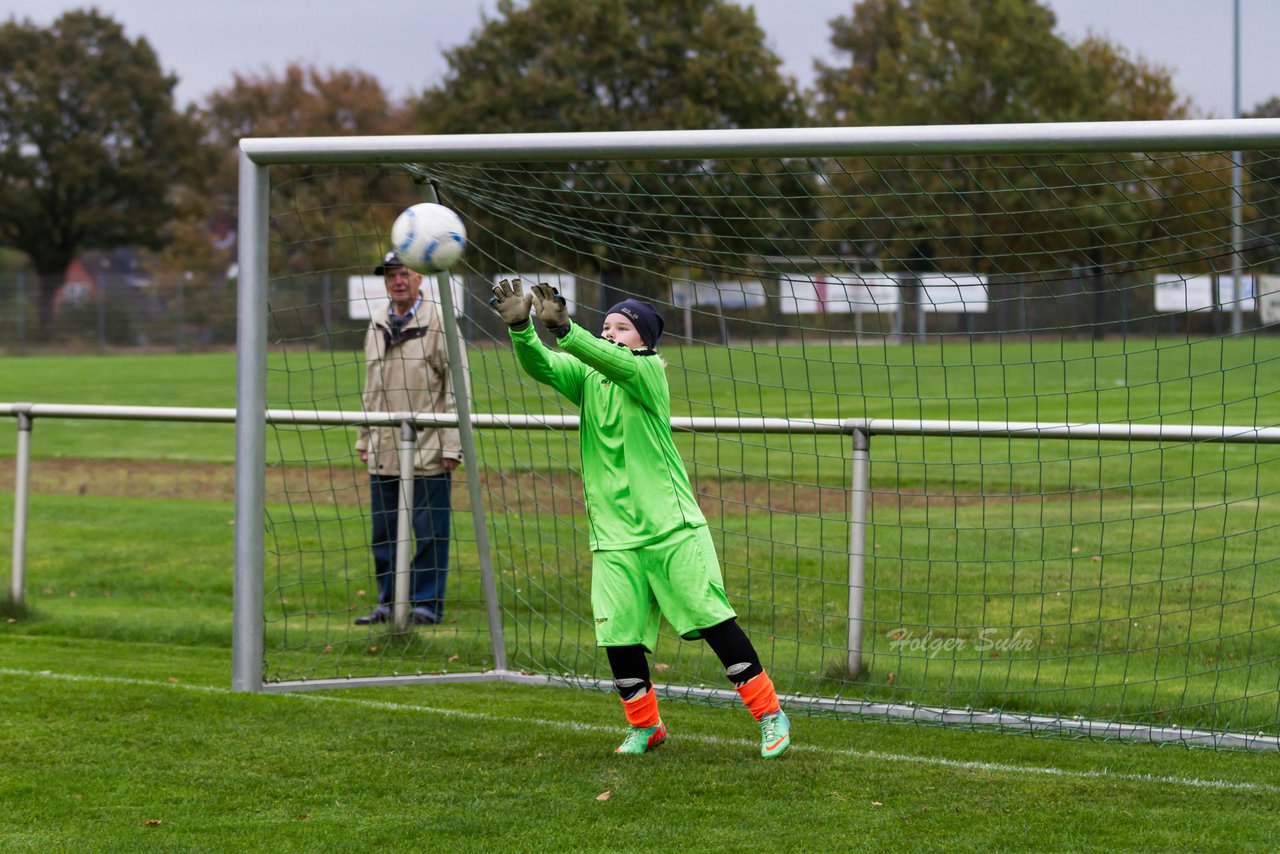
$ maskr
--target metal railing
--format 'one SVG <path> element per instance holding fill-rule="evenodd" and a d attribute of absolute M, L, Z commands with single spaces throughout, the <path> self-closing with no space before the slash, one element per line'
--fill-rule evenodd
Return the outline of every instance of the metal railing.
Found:
<path fill-rule="evenodd" d="M 863 639 L 863 595 L 865 584 L 867 501 L 870 491 L 870 442 L 872 436 L 918 436 L 1068 440 L 1280 444 L 1280 428 L 1146 424 L 916 420 L 867 418 L 839 419 L 808 419 L 753 417 L 672 417 L 673 432 L 753 434 L 838 435 L 850 436 L 852 465 L 849 488 L 847 668 L 854 677 L 861 671 Z M 0 403 L 0 415 L 17 419 L 13 551 L 10 598 L 19 605 L 25 600 L 25 573 L 32 430 L 35 420 L 44 418 L 171 422 L 235 423 L 236 409 L 22 403 Z M 453 414 L 398 412 L 310 411 L 266 409 L 267 424 L 326 426 L 401 426 L 401 461 L 413 451 L 412 427 L 433 426 L 457 427 L 460 418 Z M 578 416 L 470 414 L 473 429 L 577 430 Z M 395 615 L 397 626 L 407 621 L 409 523 L 403 518 L 398 528 Z M 411 494 L 412 465 L 402 464 L 402 495 Z M 409 502 L 400 501 L 400 512 L 407 515 Z"/>

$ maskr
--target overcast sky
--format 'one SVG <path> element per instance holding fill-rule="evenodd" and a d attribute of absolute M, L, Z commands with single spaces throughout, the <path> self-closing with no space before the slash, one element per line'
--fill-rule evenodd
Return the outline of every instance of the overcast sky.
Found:
<path fill-rule="evenodd" d="M 441 80 L 446 68 L 441 51 L 467 41 L 486 13 L 492 18 L 497 0 L 293 0 L 119 0 L 0 0 L 0 18 L 25 17 L 45 26 L 64 10 L 94 5 L 123 24 L 129 37 L 145 36 L 158 53 L 164 69 L 179 76 L 178 97 L 184 105 L 230 84 L 233 72 L 255 74 L 282 69 L 290 61 L 330 68 L 358 67 L 378 77 L 396 98 L 413 94 Z M 1121 45 L 1132 54 L 1169 68 L 1180 92 L 1191 99 L 1196 117 L 1233 116 L 1233 0 L 1051 0 L 1062 35 L 1075 42 L 1092 32 Z M 812 84 L 814 58 L 830 61 L 828 20 L 850 14 L 854 0 L 741 0 L 754 7 L 771 46 L 785 61 L 784 70 L 805 86 Z M 1280 92 L 1280 51 L 1273 46 L 1280 29 L 1280 0 L 1238 0 L 1241 13 L 1241 109 L 1246 112 Z"/>

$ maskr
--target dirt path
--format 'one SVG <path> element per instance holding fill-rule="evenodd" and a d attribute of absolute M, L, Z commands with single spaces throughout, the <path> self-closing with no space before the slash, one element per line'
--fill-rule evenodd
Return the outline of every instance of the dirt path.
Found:
<path fill-rule="evenodd" d="M 234 495 L 234 466 L 222 464 L 152 461 L 59 458 L 32 460 L 30 490 L 34 494 L 80 495 L 181 500 L 185 499 L 231 501 Z M 14 489 L 15 468 L 11 460 L 0 461 L 0 490 L 10 491 Z"/>
<path fill-rule="evenodd" d="M 143 460 L 111 460 L 60 458 L 33 460 L 30 487 L 32 494 L 84 495 L 169 500 L 234 501 L 234 466 L 229 464 Z M 844 488 L 825 487 L 756 478 L 701 479 L 694 484 L 703 512 L 716 515 L 764 512 L 842 517 L 848 510 L 848 494 Z M 269 469 L 265 483 L 268 502 L 297 500 L 324 505 L 363 506 L 367 503 L 367 476 L 362 468 L 331 466 L 294 466 Z M 486 474 L 484 485 L 488 505 L 509 512 L 545 512 L 569 514 L 582 512 L 580 478 L 569 474 L 554 476 L 524 472 Z M 951 494 L 932 489 L 928 495 L 877 490 L 871 497 L 874 508 L 960 505 L 1079 499 L 1089 496 L 1085 492 L 1024 496 Z M 12 491 L 15 472 L 11 461 L 0 461 L 0 491 Z M 466 507 L 466 480 L 455 477 L 455 506 Z"/>

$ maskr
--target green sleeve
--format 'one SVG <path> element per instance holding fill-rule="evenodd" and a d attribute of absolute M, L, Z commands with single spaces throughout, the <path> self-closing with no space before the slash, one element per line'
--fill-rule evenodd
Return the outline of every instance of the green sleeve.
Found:
<path fill-rule="evenodd" d="M 577 359 L 565 354 L 553 352 L 544 345 L 533 328 L 534 324 L 530 323 L 520 329 L 510 329 L 509 333 L 518 363 L 536 381 L 550 386 L 574 404 L 580 406 L 582 402 L 583 382 L 588 368 Z"/>
<path fill-rule="evenodd" d="M 570 332 L 558 340 L 561 349 L 627 391 L 634 398 L 651 410 L 663 412 L 669 405 L 666 388 L 655 385 L 653 371 L 641 369 L 646 360 L 657 360 L 656 355 L 638 356 L 627 348 L 594 336 L 576 324 L 571 324 Z"/>

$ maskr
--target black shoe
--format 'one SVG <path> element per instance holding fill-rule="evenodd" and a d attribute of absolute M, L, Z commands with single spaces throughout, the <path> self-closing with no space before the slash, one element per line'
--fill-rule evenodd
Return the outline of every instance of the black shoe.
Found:
<path fill-rule="evenodd" d="M 367 625 L 387 622 L 390 616 L 390 609 L 384 605 L 378 605 L 371 613 L 366 616 L 359 617 L 353 622 L 357 625 Z"/>
<path fill-rule="evenodd" d="M 441 618 L 436 612 L 431 609 L 424 606 L 417 606 L 411 609 L 410 620 L 413 624 L 422 625 L 431 625 L 438 624 Z"/>

